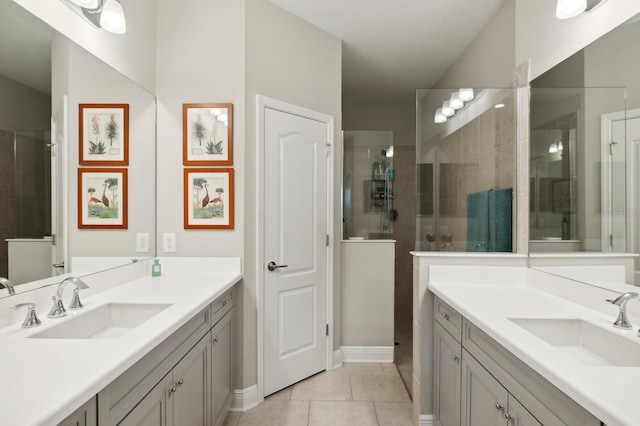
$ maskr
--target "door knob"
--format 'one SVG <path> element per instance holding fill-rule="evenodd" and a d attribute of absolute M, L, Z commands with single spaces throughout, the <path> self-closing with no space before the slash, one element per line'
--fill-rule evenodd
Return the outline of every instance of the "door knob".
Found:
<path fill-rule="evenodd" d="M 289 266 L 287 265 L 278 265 L 274 262 L 272 261 L 268 263 L 267 267 L 269 271 L 276 271 L 274 270 L 281 268 L 285 268 Z"/>

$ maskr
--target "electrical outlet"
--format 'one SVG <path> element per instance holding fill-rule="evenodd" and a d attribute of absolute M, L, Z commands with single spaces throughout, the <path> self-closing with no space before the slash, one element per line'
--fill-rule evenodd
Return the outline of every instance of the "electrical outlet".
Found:
<path fill-rule="evenodd" d="M 166 252 L 176 252 L 176 238 L 175 233 L 163 233 L 163 251 Z"/>
<path fill-rule="evenodd" d="M 149 252 L 149 233 L 137 233 L 136 236 L 136 252 L 142 253 L 146 253 Z"/>

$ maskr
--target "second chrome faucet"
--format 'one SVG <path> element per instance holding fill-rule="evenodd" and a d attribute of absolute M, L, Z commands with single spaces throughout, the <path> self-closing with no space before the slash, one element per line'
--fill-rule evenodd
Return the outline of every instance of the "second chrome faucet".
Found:
<path fill-rule="evenodd" d="M 627 292 L 622 294 L 615 299 L 607 299 L 607 301 L 619 307 L 619 311 L 618 316 L 616 320 L 613 324 L 615 327 L 623 329 L 631 329 L 632 326 L 628 319 L 626 311 L 626 305 L 630 300 L 635 299 L 640 299 L 640 294 L 633 292 Z M 640 330 L 639 333 L 640 336 Z"/>
<path fill-rule="evenodd" d="M 53 301 L 53 305 L 48 314 L 48 318 L 55 318 L 64 317 L 67 313 L 62 301 L 62 294 L 66 285 L 70 283 L 75 286 L 73 293 L 71 302 L 68 307 L 68 309 L 73 310 L 81 309 L 83 306 L 79 297 L 79 289 L 87 289 L 90 287 L 80 279 L 75 277 L 70 277 L 63 280 L 57 287 L 56 294 L 52 297 Z"/>

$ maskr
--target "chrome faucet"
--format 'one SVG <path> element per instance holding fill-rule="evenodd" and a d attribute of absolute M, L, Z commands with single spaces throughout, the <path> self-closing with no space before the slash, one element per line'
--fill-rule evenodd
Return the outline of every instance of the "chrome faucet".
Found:
<path fill-rule="evenodd" d="M 56 294 L 52 297 L 53 301 L 53 305 L 48 314 L 48 318 L 56 318 L 63 317 L 67 314 L 62 301 L 62 294 L 66 284 L 70 283 L 74 285 L 72 300 L 68 307 L 70 310 L 74 310 L 83 308 L 83 305 L 80 300 L 79 295 L 79 289 L 89 289 L 88 285 L 78 278 L 74 277 L 70 277 L 63 280 L 57 287 Z"/>
<path fill-rule="evenodd" d="M 640 299 L 640 294 L 633 292 L 626 292 L 613 300 L 609 299 L 605 300 L 619 307 L 619 312 L 618 317 L 613 324 L 615 327 L 623 329 L 631 329 L 632 326 L 628 319 L 626 312 L 626 305 L 630 300 L 635 299 Z"/>
<path fill-rule="evenodd" d="M 15 290 L 13 285 L 7 278 L 1 277 L 0 278 L 0 285 L 3 285 L 8 291 L 9 295 L 15 295 Z"/>

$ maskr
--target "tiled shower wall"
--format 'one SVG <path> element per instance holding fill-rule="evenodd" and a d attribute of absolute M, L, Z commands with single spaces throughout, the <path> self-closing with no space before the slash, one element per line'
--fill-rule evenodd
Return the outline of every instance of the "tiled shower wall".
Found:
<path fill-rule="evenodd" d="M 444 137 L 437 136 L 428 141 L 426 145 L 435 147 L 437 196 L 435 206 L 437 218 L 430 216 L 419 217 L 422 232 L 426 226 L 431 226 L 436 238 L 433 248 L 437 250 L 441 245 L 441 236 L 447 232 L 452 234 L 455 251 L 464 251 L 466 247 L 467 223 L 467 195 L 475 192 L 493 189 L 513 188 L 515 201 L 516 170 L 516 141 L 515 98 L 512 90 L 503 101 L 505 106 L 499 109 L 491 108 L 456 131 Z M 515 212 L 515 202 L 512 208 Z"/>
<path fill-rule="evenodd" d="M 3 211 L 0 217 L 0 276 L 8 277 L 8 249 L 7 238 L 40 238 L 51 234 L 50 157 L 49 151 L 46 147 L 47 141 L 45 136 L 34 136 L 0 130 L 0 201 Z"/>

